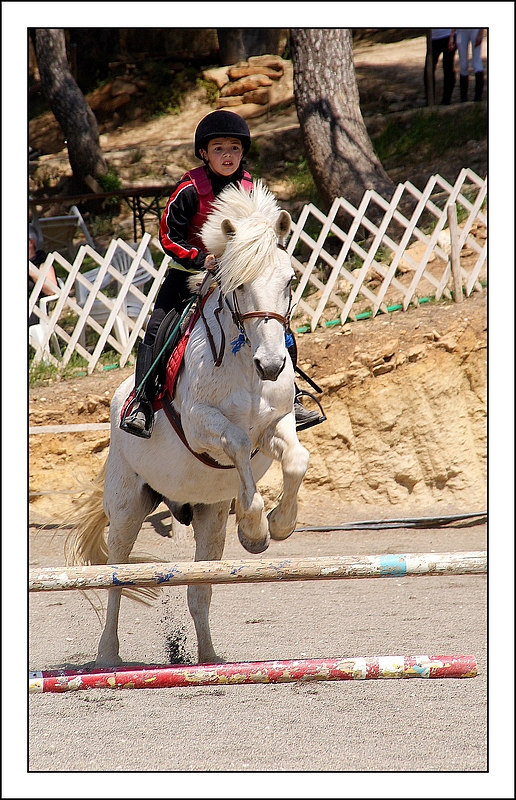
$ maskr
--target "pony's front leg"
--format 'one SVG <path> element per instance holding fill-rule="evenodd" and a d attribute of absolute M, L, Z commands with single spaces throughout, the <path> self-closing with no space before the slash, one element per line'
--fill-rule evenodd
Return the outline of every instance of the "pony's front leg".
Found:
<path fill-rule="evenodd" d="M 236 498 L 235 509 L 239 540 L 246 550 L 254 554 L 260 553 L 267 549 L 270 540 L 267 520 L 264 514 L 264 504 L 263 499 L 257 489 L 251 466 L 251 442 L 246 432 L 232 423 L 219 411 L 213 407 L 197 406 L 189 413 L 189 428 L 185 420 L 185 432 L 193 448 L 199 452 L 205 451 L 216 458 L 221 446 L 226 455 L 234 465 L 240 479 L 240 490 Z"/>
<path fill-rule="evenodd" d="M 299 442 L 296 432 L 294 414 L 289 414 L 278 422 L 271 438 L 262 445 L 261 449 L 268 455 L 281 463 L 283 479 L 283 490 L 280 501 L 276 507 L 268 514 L 268 520 L 270 535 L 273 540 L 283 540 L 290 536 L 294 530 L 297 520 L 297 497 L 299 489 L 309 464 L 309 453 Z"/>
<path fill-rule="evenodd" d="M 196 544 L 195 561 L 206 561 L 220 560 L 223 553 L 230 502 L 226 501 L 211 505 L 194 505 L 193 510 L 193 527 Z M 198 663 L 222 663 L 223 659 L 216 654 L 212 641 L 209 620 L 209 611 L 212 593 L 212 584 L 188 585 L 187 594 L 188 606 L 195 626 L 198 648 Z"/>

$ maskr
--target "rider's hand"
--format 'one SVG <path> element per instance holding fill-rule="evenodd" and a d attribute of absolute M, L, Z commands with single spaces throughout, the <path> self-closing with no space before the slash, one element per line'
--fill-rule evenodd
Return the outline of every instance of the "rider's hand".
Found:
<path fill-rule="evenodd" d="M 209 254 L 206 258 L 204 264 L 205 269 L 209 271 L 214 271 L 214 270 L 216 266 L 216 259 L 214 255 L 213 254 Z"/>

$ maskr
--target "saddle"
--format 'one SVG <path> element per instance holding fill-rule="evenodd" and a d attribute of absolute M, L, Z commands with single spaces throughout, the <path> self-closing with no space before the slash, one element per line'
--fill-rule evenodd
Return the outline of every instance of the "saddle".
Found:
<path fill-rule="evenodd" d="M 177 326 L 181 315 L 174 309 L 168 312 L 160 324 L 153 347 L 153 358 L 156 362 L 153 373 L 147 380 L 153 386 L 153 399 L 152 403 L 154 412 L 163 407 L 163 400 L 166 393 L 173 398 L 177 381 L 184 357 L 190 334 L 200 314 L 200 310 L 196 307 L 187 315 L 181 327 Z M 136 387 L 131 390 L 124 403 L 119 417 L 123 420 L 126 409 L 135 397 Z"/>

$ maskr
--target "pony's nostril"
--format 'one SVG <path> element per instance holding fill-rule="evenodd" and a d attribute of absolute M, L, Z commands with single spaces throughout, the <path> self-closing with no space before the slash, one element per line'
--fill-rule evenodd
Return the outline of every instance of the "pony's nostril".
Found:
<path fill-rule="evenodd" d="M 265 375 L 263 368 L 259 359 L 255 358 L 253 359 L 255 368 L 259 376 L 262 380 L 266 380 Z"/>

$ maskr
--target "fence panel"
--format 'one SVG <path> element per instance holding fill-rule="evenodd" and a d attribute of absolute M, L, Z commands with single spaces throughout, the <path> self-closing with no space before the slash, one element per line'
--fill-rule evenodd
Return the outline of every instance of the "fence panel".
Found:
<path fill-rule="evenodd" d="M 296 307 L 295 320 L 313 330 L 337 313 L 341 323 L 367 311 L 372 317 L 393 307 L 407 310 L 411 304 L 417 305 L 421 297 L 439 300 L 443 297 L 451 299 L 453 292 L 447 210 L 450 204 L 456 204 L 460 220 L 459 254 L 468 255 L 468 265 L 461 264 L 462 281 L 467 297 L 473 290 L 482 291 L 480 277 L 487 264 L 486 232 L 487 218 L 483 210 L 487 194 L 487 182 L 469 169 L 463 169 L 453 186 L 439 175 L 431 176 L 424 190 L 420 191 L 408 181 L 398 185 L 390 202 L 371 190 L 366 191 L 358 209 L 343 198 L 336 198 L 327 216 L 311 203 L 304 207 L 297 223 L 293 224 L 288 247 L 298 279 L 294 297 Z M 469 263 L 476 254 L 473 266 Z"/>
<path fill-rule="evenodd" d="M 408 181 L 398 185 L 391 200 L 387 201 L 371 189 L 366 191 L 358 208 L 343 198 L 336 198 L 327 215 L 311 203 L 304 206 L 297 221 L 292 223 L 288 249 L 296 274 L 294 325 L 305 331 L 332 321 L 336 314 L 341 324 L 360 315 L 373 315 L 395 309 L 405 310 L 425 299 L 452 298 L 454 287 L 451 265 L 451 244 L 448 223 L 448 206 L 455 204 L 460 223 L 457 246 L 460 262 L 460 275 L 466 296 L 482 289 L 481 279 L 486 280 L 487 256 L 487 180 L 464 168 L 453 186 L 439 175 L 431 176 L 424 190 L 420 191 Z M 72 265 L 57 252 L 50 253 L 39 271 L 39 277 L 29 299 L 29 315 L 33 310 L 44 328 L 44 338 L 35 355 L 36 362 L 46 358 L 56 364 L 60 363 L 50 352 L 49 344 L 54 334 L 66 346 L 61 364 L 66 365 L 75 351 L 88 361 L 88 374 L 93 372 L 104 349 L 109 346 L 120 354 L 120 366 L 124 366 L 139 338 L 143 338 L 146 321 L 171 260 L 155 237 L 151 242 L 160 252 L 161 263 L 156 268 L 149 255 L 150 234 L 145 233 L 136 250 L 120 239 L 112 240 L 103 256 L 88 245 L 81 246 Z M 55 307 L 47 314 L 38 304 L 41 288 L 51 266 L 58 264 L 68 275 L 56 294 Z M 125 252 L 130 263 L 125 273 L 114 264 L 117 250 Z M 86 344 L 86 332 L 91 329 L 98 337 L 89 350 Z M 81 286 L 87 297 L 79 305 L 77 294 Z M 90 281 L 85 266 L 91 271 L 91 263 L 97 265 Z M 143 283 L 148 287 L 145 292 L 138 288 Z"/>
<path fill-rule="evenodd" d="M 162 250 L 161 264 L 156 268 L 149 257 L 150 234 L 146 233 L 136 251 L 121 239 L 111 241 L 103 256 L 88 245 L 81 246 L 72 265 L 57 251 L 48 255 L 29 300 L 29 312 L 33 310 L 45 327 L 45 335 L 40 349 L 36 352 L 35 359 L 36 363 L 45 357 L 52 362 L 57 360 L 48 353 L 48 344 L 54 333 L 66 346 L 62 360 L 63 367 L 69 362 L 75 351 L 88 362 L 88 374 L 93 372 L 107 344 L 120 354 L 120 366 L 124 366 L 138 338 L 143 338 L 146 320 L 171 260 Z M 63 286 L 59 288 L 57 303 L 50 315 L 44 316 L 37 303 L 41 287 L 50 267 L 58 265 L 68 273 Z M 112 263 L 117 249 L 129 254 L 131 264 L 125 274 Z M 98 338 L 91 352 L 85 345 L 87 329 L 92 329 Z M 139 270 L 141 282 L 148 274 L 149 291 L 143 292 L 133 283 Z M 90 273 L 92 261 L 96 266 L 94 279 L 90 280 L 80 271 L 86 261 Z M 82 306 L 77 303 L 78 284 L 85 289 L 86 298 Z M 155 239 L 152 244 L 159 245 Z"/>

